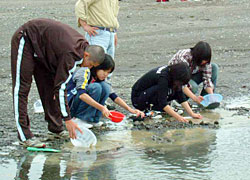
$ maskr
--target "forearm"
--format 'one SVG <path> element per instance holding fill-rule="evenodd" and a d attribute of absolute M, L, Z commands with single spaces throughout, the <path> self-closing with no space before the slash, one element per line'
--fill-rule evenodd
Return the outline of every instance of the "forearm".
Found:
<path fill-rule="evenodd" d="M 195 101 L 196 95 L 195 97 L 195 93 L 194 95 L 193 93 L 186 85 L 183 89 L 184 94 L 190 98 Z"/>
<path fill-rule="evenodd" d="M 193 116 L 193 112 L 187 101 L 184 102 L 180 104 L 182 105 L 182 106 L 190 116 Z"/>
<path fill-rule="evenodd" d="M 200 103 L 204 98 L 201 96 L 197 96 L 194 94 L 193 93 L 188 87 L 184 87 L 183 90 L 184 94 L 190 98 L 195 102 L 199 104 L 200 104 Z"/>
<path fill-rule="evenodd" d="M 114 101 L 114 102 L 126 110 L 130 112 L 132 111 L 132 108 L 128 106 L 126 102 L 122 99 L 119 97 L 117 97 Z"/>
<path fill-rule="evenodd" d="M 202 119 L 203 118 L 200 114 L 194 113 L 190 106 L 189 105 L 187 101 L 180 104 L 182 105 L 182 106 L 187 112 L 191 117 L 198 119 Z"/>
<path fill-rule="evenodd" d="M 104 109 L 104 106 L 97 102 L 88 95 L 89 94 L 83 93 L 85 94 L 81 94 L 79 97 L 80 99 L 89 105 L 101 111 Z"/>
<path fill-rule="evenodd" d="M 84 28 L 87 24 L 88 23 L 80 18 L 78 18 L 78 22 L 81 26 L 82 27 Z"/>
<path fill-rule="evenodd" d="M 164 107 L 163 110 L 168 114 L 178 120 L 179 119 L 183 117 L 181 116 L 177 113 L 168 105 Z"/>

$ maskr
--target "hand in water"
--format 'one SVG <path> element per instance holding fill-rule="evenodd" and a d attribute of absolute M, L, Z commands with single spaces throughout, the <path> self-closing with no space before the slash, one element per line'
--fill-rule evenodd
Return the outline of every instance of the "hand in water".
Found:
<path fill-rule="evenodd" d="M 78 138 L 76 136 L 76 130 L 75 132 L 76 128 L 82 135 L 83 133 L 76 123 L 73 122 L 71 118 L 71 120 L 65 121 L 66 127 L 69 133 L 70 138 L 74 139 Z"/>

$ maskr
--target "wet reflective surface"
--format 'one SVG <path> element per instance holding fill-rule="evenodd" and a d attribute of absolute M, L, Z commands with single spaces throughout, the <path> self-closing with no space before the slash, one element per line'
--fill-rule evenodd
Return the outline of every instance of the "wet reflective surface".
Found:
<path fill-rule="evenodd" d="M 249 179 L 250 175 L 249 166 L 250 168 L 250 120 L 249 115 L 239 115 L 232 111 L 227 110 L 227 108 L 233 108 L 233 104 L 228 104 L 225 109 L 218 109 L 211 111 L 205 111 L 201 114 L 208 119 L 217 119 L 220 123 L 220 128 L 216 129 L 211 129 L 204 127 L 184 129 L 167 130 L 163 132 L 136 131 L 126 130 L 121 128 L 117 131 L 112 131 L 104 135 L 97 136 L 98 142 L 96 147 L 91 149 L 75 148 L 70 142 L 62 145 L 62 153 L 27 152 L 17 159 L 5 159 L 0 166 L 0 179 L 52 179 L 120 179 L 198 179 L 217 179 L 225 179 L 229 180 L 242 179 Z M 246 98 L 242 103 L 246 104 L 250 103 L 250 99 Z M 240 104 L 240 100 L 236 105 Z"/>

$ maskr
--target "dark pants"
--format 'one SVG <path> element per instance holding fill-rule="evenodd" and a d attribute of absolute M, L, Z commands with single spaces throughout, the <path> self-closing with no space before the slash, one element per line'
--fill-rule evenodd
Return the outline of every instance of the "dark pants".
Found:
<path fill-rule="evenodd" d="M 12 84 L 13 102 L 15 119 L 17 127 L 18 133 L 18 138 L 22 141 L 26 141 L 34 136 L 30 130 L 30 121 L 27 112 L 28 95 L 29 93 L 32 81 L 32 76 L 34 76 L 38 90 L 43 106 L 45 114 L 45 120 L 48 121 L 48 127 L 49 131 L 57 133 L 63 131 L 63 125 L 60 111 L 59 106 L 53 98 L 54 96 L 53 87 L 54 89 L 54 75 L 48 70 L 45 67 L 39 60 L 34 57 L 34 52 L 32 46 L 22 32 L 20 28 L 12 37 L 11 46 L 11 62 Z"/>
<path fill-rule="evenodd" d="M 159 104 L 158 92 L 159 86 L 157 85 L 155 85 L 143 91 L 137 92 L 139 91 L 132 90 L 131 98 L 133 106 L 138 109 L 142 111 L 144 110 L 148 110 L 150 109 L 158 111 L 163 111 L 163 108 L 165 107 L 160 107 Z M 175 99 L 176 100 L 180 103 L 181 103 L 187 100 L 186 99 L 183 93 L 180 91 L 181 92 L 176 92 L 170 95 L 169 96 L 167 100 L 169 102 Z"/>
<path fill-rule="evenodd" d="M 71 116 L 74 117 L 78 118 L 84 121 L 86 121 L 92 123 L 98 123 L 102 115 L 102 112 L 90 105 L 83 101 L 79 98 L 81 94 L 77 93 L 77 94 L 74 98 L 73 104 L 71 108 Z M 87 92 L 90 97 L 100 104 L 104 106 L 105 102 L 109 96 L 110 92 L 110 85 L 104 81 L 100 82 L 98 82 L 92 83 L 87 86 Z"/>
<path fill-rule="evenodd" d="M 150 109 L 150 104 L 157 105 L 157 94 L 158 86 L 153 86 L 143 91 L 139 92 L 134 90 L 132 90 L 131 98 L 133 106 L 138 109 L 142 111 L 148 109 Z"/>

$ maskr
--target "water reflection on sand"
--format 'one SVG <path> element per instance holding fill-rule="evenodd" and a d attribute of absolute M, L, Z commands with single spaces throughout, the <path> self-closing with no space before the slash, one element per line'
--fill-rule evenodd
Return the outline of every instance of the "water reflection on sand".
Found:
<path fill-rule="evenodd" d="M 28 152 L 24 154 L 17 160 L 7 159 L 4 164 L 0 165 L 1 174 L 0 179 L 45 179 L 47 180 L 62 179 L 144 179 L 149 177 L 152 179 L 236 179 L 248 179 L 250 175 L 248 169 L 250 166 L 250 161 L 246 158 L 250 156 L 250 134 L 249 117 L 245 116 L 233 115 L 235 112 L 220 108 L 212 111 L 203 111 L 202 114 L 207 121 L 220 121 L 220 129 L 212 129 L 205 127 L 201 127 L 181 129 L 174 129 L 157 132 L 138 130 L 126 130 L 121 128 L 116 131 L 112 131 L 98 136 L 98 142 L 95 148 L 87 149 L 73 147 L 71 143 L 66 143 L 61 146 L 62 153 Z"/>

